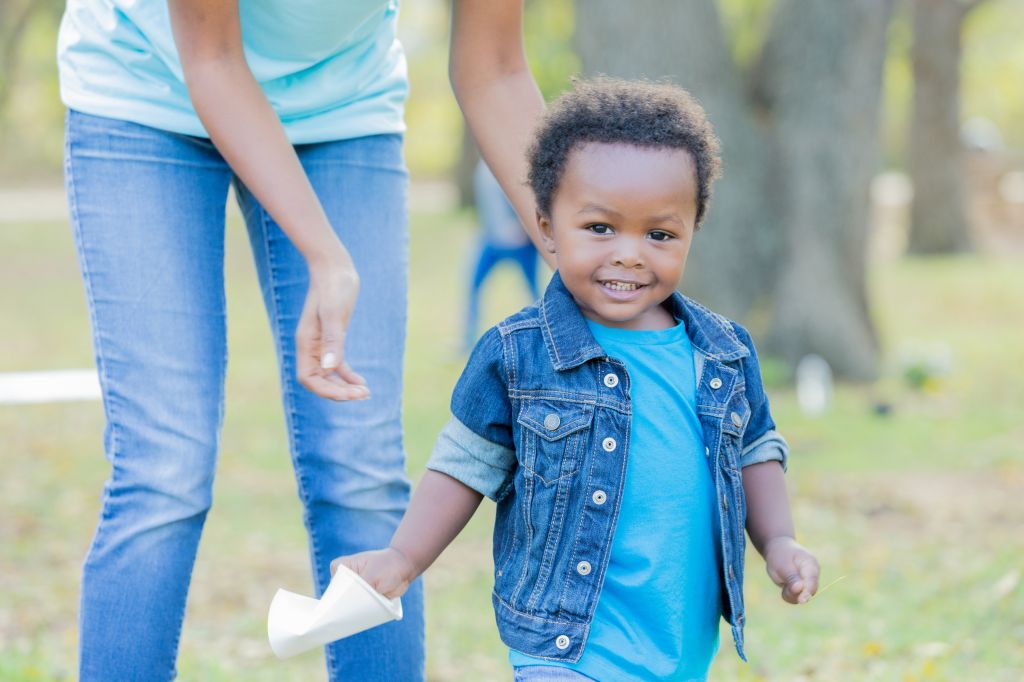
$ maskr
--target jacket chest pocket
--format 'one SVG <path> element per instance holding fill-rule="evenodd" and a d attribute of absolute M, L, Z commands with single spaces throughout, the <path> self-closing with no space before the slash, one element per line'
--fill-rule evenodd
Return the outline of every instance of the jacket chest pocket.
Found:
<path fill-rule="evenodd" d="M 517 446 L 521 464 L 527 472 L 538 479 L 543 485 L 549 486 L 576 473 L 580 466 L 593 418 L 594 406 L 589 404 L 546 400 L 529 400 L 524 402 L 518 417 L 519 435 Z"/>

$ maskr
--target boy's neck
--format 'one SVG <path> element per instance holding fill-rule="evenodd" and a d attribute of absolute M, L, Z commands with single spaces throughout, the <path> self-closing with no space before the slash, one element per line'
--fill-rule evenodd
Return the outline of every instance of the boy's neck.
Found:
<path fill-rule="evenodd" d="M 586 319 L 599 325 L 610 328 L 623 329 L 638 331 L 657 331 L 669 329 L 675 327 L 678 323 L 665 305 L 667 300 L 657 305 L 647 309 L 638 315 L 628 320 L 609 320 L 581 306 L 574 296 L 573 299 Z"/>

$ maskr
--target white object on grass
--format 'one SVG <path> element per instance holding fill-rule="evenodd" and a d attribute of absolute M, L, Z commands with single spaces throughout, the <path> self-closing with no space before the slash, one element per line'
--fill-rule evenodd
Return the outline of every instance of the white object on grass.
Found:
<path fill-rule="evenodd" d="M 833 376 L 832 371 L 826 360 L 819 355 L 809 354 L 800 359 L 796 369 L 796 386 L 798 402 L 803 412 L 811 416 L 821 416 L 828 408 L 832 398 Z"/>
<path fill-rule="evenodd" d="M 394 620 L 401 620 L 403 613 L 400 599 L 388 599 L 376 591 L 357 574 L 340 564 L 323 597 L 318 600 L 281 589 L 274 596 L 268 614 L 268 636 L 271 648 L 279 658 L 286 658 Z"/>
<path fill-rule="evenodd" d="M 101 398 L 100 387 L 96 370 L 92 369 L 75 369 L 69 370 L 0 373 L 0 404 L 25 404 L 85 400 L 95 400 Z"/>

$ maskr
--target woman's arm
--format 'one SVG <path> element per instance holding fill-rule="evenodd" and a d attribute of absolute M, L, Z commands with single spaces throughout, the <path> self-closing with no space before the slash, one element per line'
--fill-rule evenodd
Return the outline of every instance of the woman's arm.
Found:
<path fill-rule="evenodd" d="M 528 66 L 523 45 L 523 0 L 454 0 L 450 47 L 449 74 L 454 92 L 484 158 L 516 210 L 527 232 L 552 267 L 554 257 L 543 248 L 537 223 L 535 202 L 526 182 L 528 169 L 526 155 L 534 129 L 546 106 Z"/>
<path fill-rule="evenodd" d="M 282 124 L 250 71 L 244 57 L 237 0 L 169 0 L 169 8 L 174 37 L 192 103 L 211 140 L 233 170 L 266 209 L 305 258 L 310 271 L 310 287 L 296 334 L 297 373 L 304 386 L 319 395 L 338 401 L 369 397 L 364 381 L 343 362 L 344 335 L 358 291 L 359 279 L 348 253 L 333 230 L 284 131 Z"/>

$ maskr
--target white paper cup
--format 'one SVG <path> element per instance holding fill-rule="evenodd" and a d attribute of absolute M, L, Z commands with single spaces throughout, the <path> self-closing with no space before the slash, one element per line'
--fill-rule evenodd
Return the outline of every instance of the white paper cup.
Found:
<path fill-rule="evenodd" d="M 357 574 L 340 564 L 334 576 L 320 601 L 281 589 L 274 596 L 268 614 L 268 638 L 272 649 L 279 658 L 286 658 L 402 617 L 401 599 L 389 599 L 377 592 Z"/>

